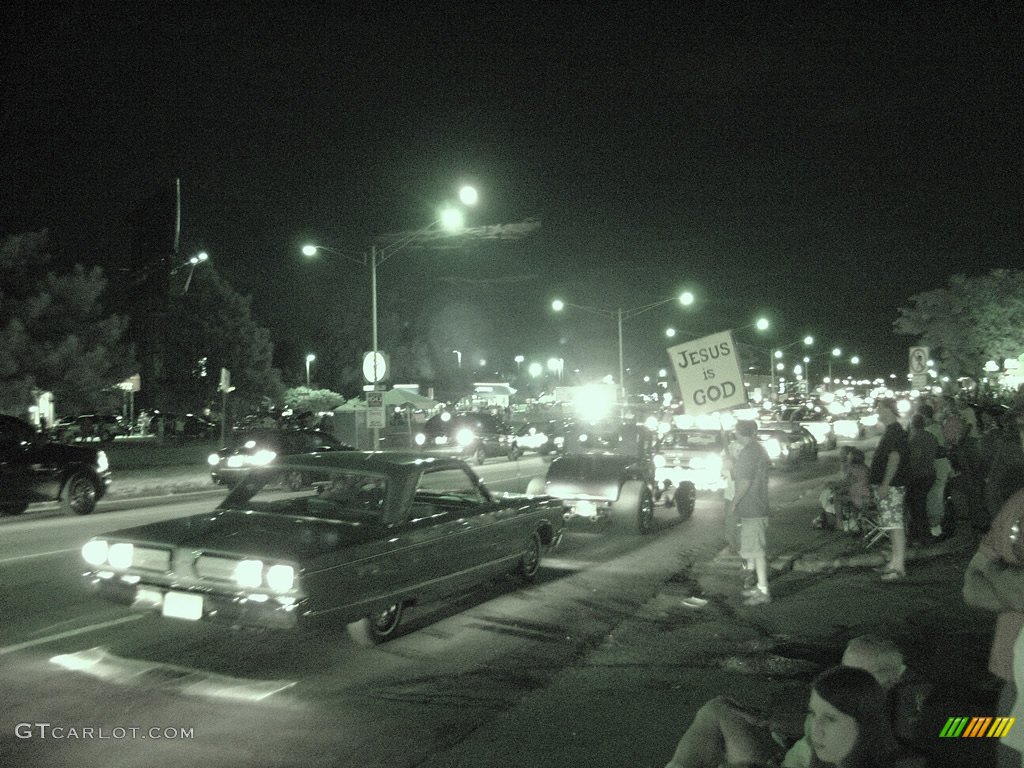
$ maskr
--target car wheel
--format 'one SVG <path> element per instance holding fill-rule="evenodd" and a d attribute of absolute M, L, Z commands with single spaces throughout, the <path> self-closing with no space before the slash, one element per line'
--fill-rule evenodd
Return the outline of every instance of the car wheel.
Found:
<path fill-rule="evenodd" d="M 652 531 L 654 526 L 654 503 L 652 494 L 645 482 L 638 480 L 628 480 L 620 487 L 619 498 L 610 506 L 610 516 L 613 523 L 616 527 L 635 533 L 646 534 Z"/>
<path fill-rule="evenodd" d="M 487 456 L 485 451 L 483 447 L 479 447 L 474 454 L 474 463 L 479 466 L 481 466 L 485 464 Z"/>
<path fill-rule="evenodd" d="M 28 503 L 17 502 L 19 503 L 6 503 L 0 504 L 0 516 L 19 516 L 27 510 Z"/>
<path fill-rule="evenodd" d="M 397 602 L 370 616 L 348 624 L 347 630 L 351 638 L 356 644 L 366 647 L 372 647 L 391 638 L 397 631 L 402 616 L 403 606 L 402 602 Z"/>
<path fill-rule="evenodd" d="M 288 489 L 294 491 L 300 490 L 306 486 L 305 478 L 302 472 L 298 471 L 288 471 L 285 475 L 284 481 Z"/>
<path fill-rule="evenodd" d="M 97 487 L 93 479 L 83 472 L 75 472 L 65 485 L 63 503 L 65 511 L 80 515 L 87 515 L 92 513 L 95 509 L 97 501 Z"/>
<path fill-rule="evenodd" d="M 695 486 L 689 482 L 683 482 L 676 490 L 674 497 L 674 503 L 680 519 L 684 521 L 690 519 L 695 508 L 696 492 Z"/>
<path fill-rule="evenodd" d="M 534 581 L 539 570 L 542 556 L 542 547 L 540 537 L 537 532 L 533 532 L 528 543 L 526 548 L 517 564 L 514 574 L 515 578 L 521 582 L 526 583 L 530 583 Z"/>

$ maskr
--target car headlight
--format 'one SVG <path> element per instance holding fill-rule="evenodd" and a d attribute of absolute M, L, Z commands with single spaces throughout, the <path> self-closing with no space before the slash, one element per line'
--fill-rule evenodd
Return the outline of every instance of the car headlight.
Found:
<path fill-rule="evenodd" d="M 475 439 L 475 434 L 469 429 L 460 429 L 455 436 L 457 444 L 463 447 L 470 445 Z"/>
<path fill-rule="evenodd" d="M 97 470 L 101 473 L 106 472 L 109 468 L 109 461 L 105 451 L 99 450 L 97 453 Z"/>
<path fill-rule="evenodd" d="M 426 436 L 422 433 L 417 433 L 414 438 L 415 445 L 422 446 L 426 443 Z"/>
<path fill-rule="evenodd" d="M 653 463 L 656 468 L 662 468 L 666 466 L 666 460 L 664 456 L 660 454 L 658 454 L 653 457 Z"/>
<path fill-rule="evenodd" d="M 213 453 L 208 456 L 207 461 L 210 466 L 217 466 L 220 462 L 220 457 L 217 453 Z"/>
<path fill-rule="evenodd" d="M 107 540 L 97 539 L 86 542 L 83 546 L 81 552 L 83 559 L 89 564 L 95 566 L 101 566 L 106 564 L 108 555 L 109 546 Z"/>
<path fill-rule="evenodd" d="M 134 548 L 131 543 L 117 542 L 109 546 L 107 561 L 112 568 L 123 569 L 131 568 L 132 563 Z"/>
<path fill-rule="evenodd" d="M 239 561 L 234 570 L 234 577 L 239 586 L 249 588 L 257 588 L 261 586 L 263 574 L 263 562 L 259 560 L 248 559 Z"/>
<path fill-rule="evenodd" d="M 295 581 L 295 570 L 293 566 L 282 564 L 275 564 L 268 569 L 266 575 L 266 582 L 268 587 L 275 592 L 287 592 L 293 589 Z"/>
<path fill-rule="evenodd" d="M 253 466 L 266 466 L 277 456 L 276 452 L 268 449 L 261 449 L 249 457 L 247 463 Z"/>

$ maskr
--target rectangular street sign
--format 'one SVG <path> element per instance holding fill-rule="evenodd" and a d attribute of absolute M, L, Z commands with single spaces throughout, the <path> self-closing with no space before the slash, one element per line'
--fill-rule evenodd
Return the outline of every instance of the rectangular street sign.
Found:
<path fill-rule="evenodd" d="M 384 391 L 367 391 L 367 427 L 371 429 L 386 427 L 385 409 L 384 404 Z"/>

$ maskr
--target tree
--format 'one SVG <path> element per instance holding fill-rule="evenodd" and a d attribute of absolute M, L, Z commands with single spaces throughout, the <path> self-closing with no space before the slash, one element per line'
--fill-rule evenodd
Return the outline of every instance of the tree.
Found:
<path fill-rule="evenodd" d="M 66 414 L 120 409 L 122 396 L 116 385 L 134 372 L 135 366 L 132 350 L 124 340 L 127 320 L 119 315 L 105 316 L 100 300 L 108 284 L 99 267 L 88 269 L 78 264 L 66 275 L 45 271 L 50 259 L 47 249 L 47 233 L 43 231 L 5 237 L 0 248 L 0 409 L 20 415 L 35 401 L 39 391 L 52 391 L 59 412 Z"/>
<path fill-rule="evenodd" d="M 954 376 L 982 377 L 985 363 L 990 360 L 1001 362 L 1007 358 L 1019 356 L 1024 349 L 1024 271 L 999 269 L 982 276 L 970 277 L 955 275 L 950 278 L 949 287 L 917 294 L 910 298 L 911 306 L 898 308 L 900 315 L 893 324 L 897 334 L 918 336 L 920 345 L 929 347 L 932 355 L 940 360 L 944 369 Z"/>
<path fill-rule="evenodd" d="M 229 397 L 235 413 L 251 413 L 266 399 L 279 403 L 284 391 L 280 371 L 272 367 L 273 348 L 268 330 L 258 326 L 251 316 L 251 299 L 235 292 L 210 265 L 194 272 L 188 292 L 171 298 L 164 330 L 163 395 L 167 408 L 177 410 L 197 410 L 205 405 L 219 411 L 222 399 L 218 391 L 221 367 L 231 372 L 231 385 L 236 389 Z"/>

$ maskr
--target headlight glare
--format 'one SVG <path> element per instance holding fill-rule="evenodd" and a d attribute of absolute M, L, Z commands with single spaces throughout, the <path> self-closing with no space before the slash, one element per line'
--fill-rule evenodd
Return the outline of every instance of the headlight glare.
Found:
<path fill-rule="evenodd" d="M 134 548 L 132 544 L 123 542 L 118 542 L 110 545 L 107 560 L 111 568 L 124 569 L 131 568 Z"/>
<path fill-rule="evenodd" d="M 266 466 L 276 458 L 276 452 L 268 449 L 261 449 L 250 457 L 248 463 L 254 466 Z"/>
<path fill-rule="evenodd" d="M 272 590 L 276 592 L 287 592 L 293 590 L 295 579 L 295 570 L 292 566 L 283 564 L 274 564 L 267 570 L 266 579 L 267 586 Z"/>
<path fill-rule="evenodd" d="M 263 562 L 260 560 L 242 560 L 235 566 L 234 576 L 235 580 L 241 587 L 250 588 L 257 588 L 261 586 L 263 573 Z"/>
<path fill-rule="evenodd" d="M 422 433 L 416 433 L 414 440 L 416 445 L 421 446 L 425 444 L 426 440 L 426 436 Z"/>
<path fill-rule="evenodd" d="M 95 539 L 87 542 L 83 545 L 81 552 L 83 559 L 89 564 L 95 566 L 100 566 L 106 564 L 109 547 L 107 540 Z"/>
<path fill-rule="evenodd" d="M 217 453 L 213 453 L 208 456 L 207 462 L 211 466 L 216 466 L 220 463 L 220 458 Z"/>
<path fill-rule="evenodd" d="M 455 436 L 457 444 L 464 447 L 469 445 L 474 441 L 475 437 L 474 433 L 469 429 L 460 429 Z"/>

